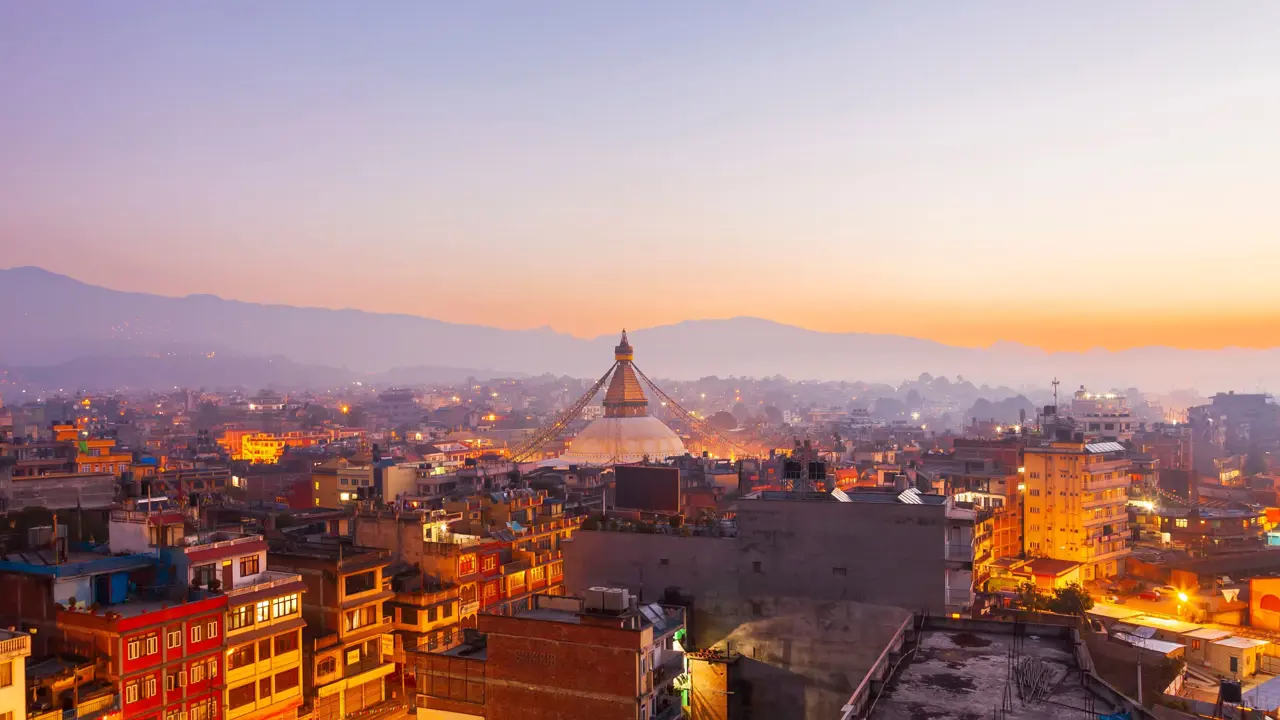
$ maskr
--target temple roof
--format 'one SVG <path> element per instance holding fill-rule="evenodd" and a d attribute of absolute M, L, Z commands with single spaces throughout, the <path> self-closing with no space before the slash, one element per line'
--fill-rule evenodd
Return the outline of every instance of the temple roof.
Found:
<path fill-rule="evenodd" d="M 619 345 L 615 349 L 616 368 L 611 378 L 603 403 L 607 416 L 615 416 L 627 409 L 627 415 L 645 415 L 648 402 L 641 383 L 632 365 L 634 351 L 628 340 L 624 329 Z"/>

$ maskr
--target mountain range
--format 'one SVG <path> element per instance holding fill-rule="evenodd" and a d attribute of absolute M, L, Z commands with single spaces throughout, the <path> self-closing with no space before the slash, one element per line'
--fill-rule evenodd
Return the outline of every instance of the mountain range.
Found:
<path fill-rule="evenodd" d="M 0 304 L 6 317 L 0 343 L 0 366 L 86 388 L 150 382 L 152 386 L 225 384 L 322 385 L 362 378 L 381 378 L 388 382 L 439 382 L 465 378 L 550 373 L 595 378 L 608 370 L 617 335 L 584 339 L 546 329 L 515 331 L 407 315 L 249 303 L 206 295 L 171 297 L 107 289 L 34 267 L 0 270 Z M 820 332 L 757 318 L 698 320 L 629 331 L 638 366 L 652 377 L 690 379 L 707 376 L 785 376 L 792 379 L 837 379 L 897 383 L 924 373 L 963 377 L 978 383 L 1045 386 L 1056 376 L 1068 387 L 1082 384 L 1097 388 L 1139 387 L 1152 392 L 1180 388 L 1248 391 L 1280 383 L 1280 349 L 1186 350 L 1166 347 L 1050 353 L 1013 342 L 982 348 L 965 348 L 899 335 Z M 125 376 L 135 382 L 121 383 L 113 378 Z"/>

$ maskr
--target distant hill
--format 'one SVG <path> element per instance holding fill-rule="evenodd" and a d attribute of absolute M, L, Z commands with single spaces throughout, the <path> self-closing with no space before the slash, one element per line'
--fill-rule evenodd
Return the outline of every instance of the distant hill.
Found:
<path fill-rule="evenodd" d="M 12 366 L 53 366 L 88 357 L 138 357 L 146 354 L 219 355 L 276 363 L 297 363 L 288 372 L 328 379 L 345 373 L 376 374 L 399 368 L 444 368 L 481 376 L 552 373 L 594 378 L 607 370 L 616 335 L 586 340 L 546 329 L 517 331 L 445 322 L 417 316 L 256 304 L 199 295 L 177 298 L 109 290 L 33 267 L 0 270 L 0 307 L 5 308 L 0 362 Z M 1119 352 L 1049 353 L 1009 342 L 981 349 L 955 347 L 906 336 L 854 333 L 823 333 L 755 318 L 690 321 L 630 332 L 639 366 L 652 377 L 680 378 L 783 375 L 795 379 L 840 379 L 896 383 L 924 372 L 996 384 L 1046 386 L 1055 375 L 1069 388 L 1081 383 L 1100 388 L 1135 386 L 1152 391 L 1182 388 L 1251 390 L 1280 384 L 1280 350 L 1191 351 L 1154 347 Z M 495 368 L 490 371 L 467 371 L 463 368 Z M 409 381 L 398 371 L 395 382 Z"/>

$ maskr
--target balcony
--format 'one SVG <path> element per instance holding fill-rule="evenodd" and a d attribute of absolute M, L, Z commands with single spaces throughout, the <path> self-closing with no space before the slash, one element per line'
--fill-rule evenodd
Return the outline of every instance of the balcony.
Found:
<path fill-rule="evenodd" d="M 971 606 L 973 598 L 973 594 L 971 590 L 960 590 L 950 589 L 946 591 L 946 604 L 948 608 L 957 607 L 967 607 Z"/>
<path fill-rule="evenodd" d="M 30 656 L 30 636 L 25 634 L 11 633 L 7 631 L 0 631 L 0 661 L 6 661 Z"/>
<path fill-rule="evenodd" d="M 275 587 L 279 587 L 302 581 L 301 575 L 297 573 L 291 573 L 267 570 L 250 577 L 241 579 L 241 583 L 229 589 L 224 593 L 231 599 L 238 595 L 265 590 Z"/>
<path fill-rule="evenodd" d="M 975 557 L 973 544 L 969 543 L 950 543 L 945 546 L 945 558 L 949 561 L 965 562 L 970 563 L 974 562 Z"/>

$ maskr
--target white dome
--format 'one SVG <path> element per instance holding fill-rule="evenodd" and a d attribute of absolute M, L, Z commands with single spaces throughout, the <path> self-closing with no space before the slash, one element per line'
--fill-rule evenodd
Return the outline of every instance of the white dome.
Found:
<path fill-rule="evenodd" d="M 680 438 L 658 418 L 646 415 L 629 417 L 605 417 L 594 420 L 580 433 L 570 441 L 570 446 L 564 454 L 549 463 L 561 466 L 569 464 L 598 465 L 639 462 L 647 457 L 654 461 L 661 461 L 670 456 L 682 456 L 687 452 Z"/>

